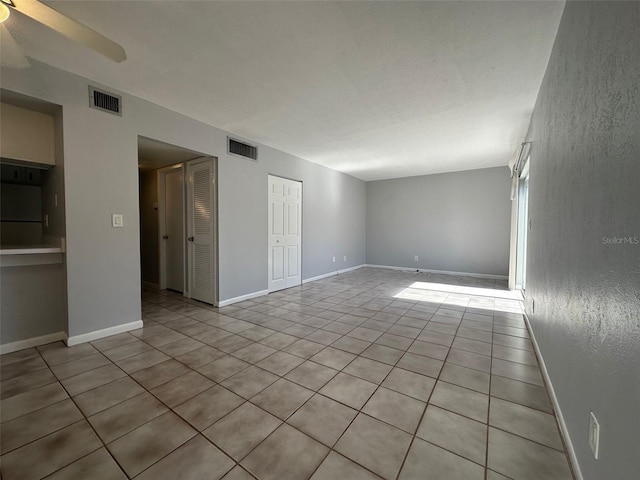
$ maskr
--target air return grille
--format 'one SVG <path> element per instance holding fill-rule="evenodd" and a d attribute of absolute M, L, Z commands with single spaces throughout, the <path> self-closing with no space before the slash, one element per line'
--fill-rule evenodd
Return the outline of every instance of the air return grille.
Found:
<path fill-rule="evenodd" d="M 121 96 L 115 95 L 98 89 L 89 85 L 90 107 L 120 116 L 122 116 L 122 100 Z"/>
<path fill-rule="evenodd" d="M 228 153 L 240 156 L 254 160 L 257 160 L 257 147 L 237 140 L 230 137 L 228 137 Z"/>

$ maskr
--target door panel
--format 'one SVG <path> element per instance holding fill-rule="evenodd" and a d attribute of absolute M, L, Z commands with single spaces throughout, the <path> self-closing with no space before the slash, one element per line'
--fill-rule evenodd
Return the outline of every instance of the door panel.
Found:
<path fill-rule="evenodd" d="M 298 225 L 299 211 L 299 205 L 295 204 L 288 204 L 288 220 L 287 218 L 288 223 L 287 234 L 290 235 L 295 236 L 299 235 Z"/>
<path fill-rule="evenodd" d="M 184 175 L 181 168 L 165 173 L 165 235 L 164 244 L 166 251 L 166 288 L 174 290 L 182 293 L 184 288 Z"/>
<path fill-rule="evenodd" d="M 214 251 L 214 194 L 213 159 L 195 160 L 187 163 L 188 180 L 188 245 L 189 271 L 189 291 L 191 298 L 212 304 L 214 300 L 214 270 L 215 264 Z"/>
<path fill-rule="evenodd" d="M 298 259 L 299 250 L 297 245 L 290 245 L 292 246 L 287 246 L 287 250 L 288 254 L 287 262 L 288 266 L 287 273 L 288 280 L 299 276 L 298 264 L 297 257 Z"/>
<path fill-rule="evenodd" d="M 284 281 L 285 262 L 284 253 L 284 247 L 273 247 L 271 252 L 272 258 L 272 265 L 271 278 L 273 282 L 280 281 Z"/>
<path fill-rule="evenodd" d="M 302 183 L 269 175 L 269 206 L 268 210 L 269 214 L 268 223 L 269 227 L 268 238 L 269 247 L 268 266 L 269 275 L 268 282 L 269 291 L 274 291 L 301 284 L 301 221 Z"/>
<path fill-rule="evenodd" d="M 272 218 L 271 235 L 284 235 L 284 203 L 278 202 L 273 202 L 272 205 Z"/>

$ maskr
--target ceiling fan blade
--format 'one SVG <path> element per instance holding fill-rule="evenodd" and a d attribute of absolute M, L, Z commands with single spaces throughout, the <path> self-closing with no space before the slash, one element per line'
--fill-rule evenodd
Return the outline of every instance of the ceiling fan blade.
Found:
<path fill-rule="evenodd" d="M 28 59 L 23 55 L 20 48 L 4 24 L 0 24 L 0 65 L 13 68 L 26 68 L 30 66 Z"/>
<path fill-rule="evenodd" d="M 14 8 L 18 11 L 69 38 L 83 44 L 88 47 L 117 62 L 123 62 L 126 58 L 126 54 L 123 47 L 106 37 L 60 13 L 52 8 L 36 0 L 13 0 Z"/>

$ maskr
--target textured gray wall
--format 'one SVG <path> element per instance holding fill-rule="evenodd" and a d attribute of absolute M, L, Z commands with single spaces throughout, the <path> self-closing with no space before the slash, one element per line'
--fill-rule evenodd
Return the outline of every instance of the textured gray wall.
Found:
<path fill-rule="evenodd" d="M 143 281 L 159 285 L 159 267 L 158 210 L 153 205 L 158 202 L 157 195 L 157 170 L 140 170 L 139 175 L 140 221 L 141 272 Z"/>
<path fill-rule="evenodd" d="M 530 212 L 532 228 L 529 234 L 527 293 L 528 313 L 562 411 L 584 478 L 588 480 L 636 480 L 640 474 L 640 256 L 640 244 L 605 244 L 603 238 L 640 237 L 640 2 L 568 2 L 532 119 L 529 138 L 532 142 L 530 176 Z M 600 424 L 600 460 L 594 460 L 588 445 L 589 411 L 595 412 Z M 531 299 L 535 301 L 535 314 L 531 310 Z"/>
<path fill-rule="evenodd" d="M 510 197 L 510 176 L 508 167 L 500 167 L 469 171 L 368 182 L 367 189 L 366 259 L 369 264 L 508 276 L 511 202 Z M 419 256 L 419 262 L 414 261 L 415 254 Z"/>
<path fill-rule="evenodd" d="M 267 147 L 260 145 L 258 163 L 226 154 L 226 132 L 129 95 L 123 94 L 123 117 L 117 117 L 89 108 L 87 95 L 89 80 L 34 61 L 29 69 L 15 70 L 2 67 L 2 87 L 63 106 L 66 208 L 69 335 L 73 336 L 141 320 L 139 194 L 137 159 L 138 134 L 218 158 L 219 265 L 220 301 L 267 289 L 267 174 L 272 173 L 304 181 L 303 232 L 303 279 L 364 263 L 364 236 L 365 186 L 364 182 Z M 112 213 L 124 213 L 124 228 L 111 228 Z M 339 266 L 331 263 L 332 255 L 349 257 Z"/>

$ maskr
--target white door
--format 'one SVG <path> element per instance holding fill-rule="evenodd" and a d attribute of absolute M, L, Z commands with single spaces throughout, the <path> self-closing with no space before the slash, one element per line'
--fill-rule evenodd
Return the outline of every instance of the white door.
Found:
<path fill-rule="evenodd" d="M 188 215 L 187 228 L 189 295 L 193 299 L 212 304 L 214 303 L 214 293 L 215 285 L 214 281 L 215 261 L 214 228 L 214 164 L 211 158 L 187 161 L 188 186 L 187 191 L 187 209 Z"/>
<path fill-rule="evenodd" d="M 165 173 L 165 233 L 163 237 L 164 246 L 166 250 L 166 288 L 174 290 L 182 293 L 184 289 L 184 245 L 185 241 L 184 232 L 184 176 L 182 168 L 178 168 Z"/>
<path fill-rule="evenodd" d="M 301 284 L 301 241 L 302 205 L 302 183 L 270 175 L 268 179 L 269 193 L 269 202 L 268 219 L 269 231 L 268 246 L 269 250 L 268 257 L 268 268 L 269 272 L 268 287 L 269 291 L 274 291 Z"/>

